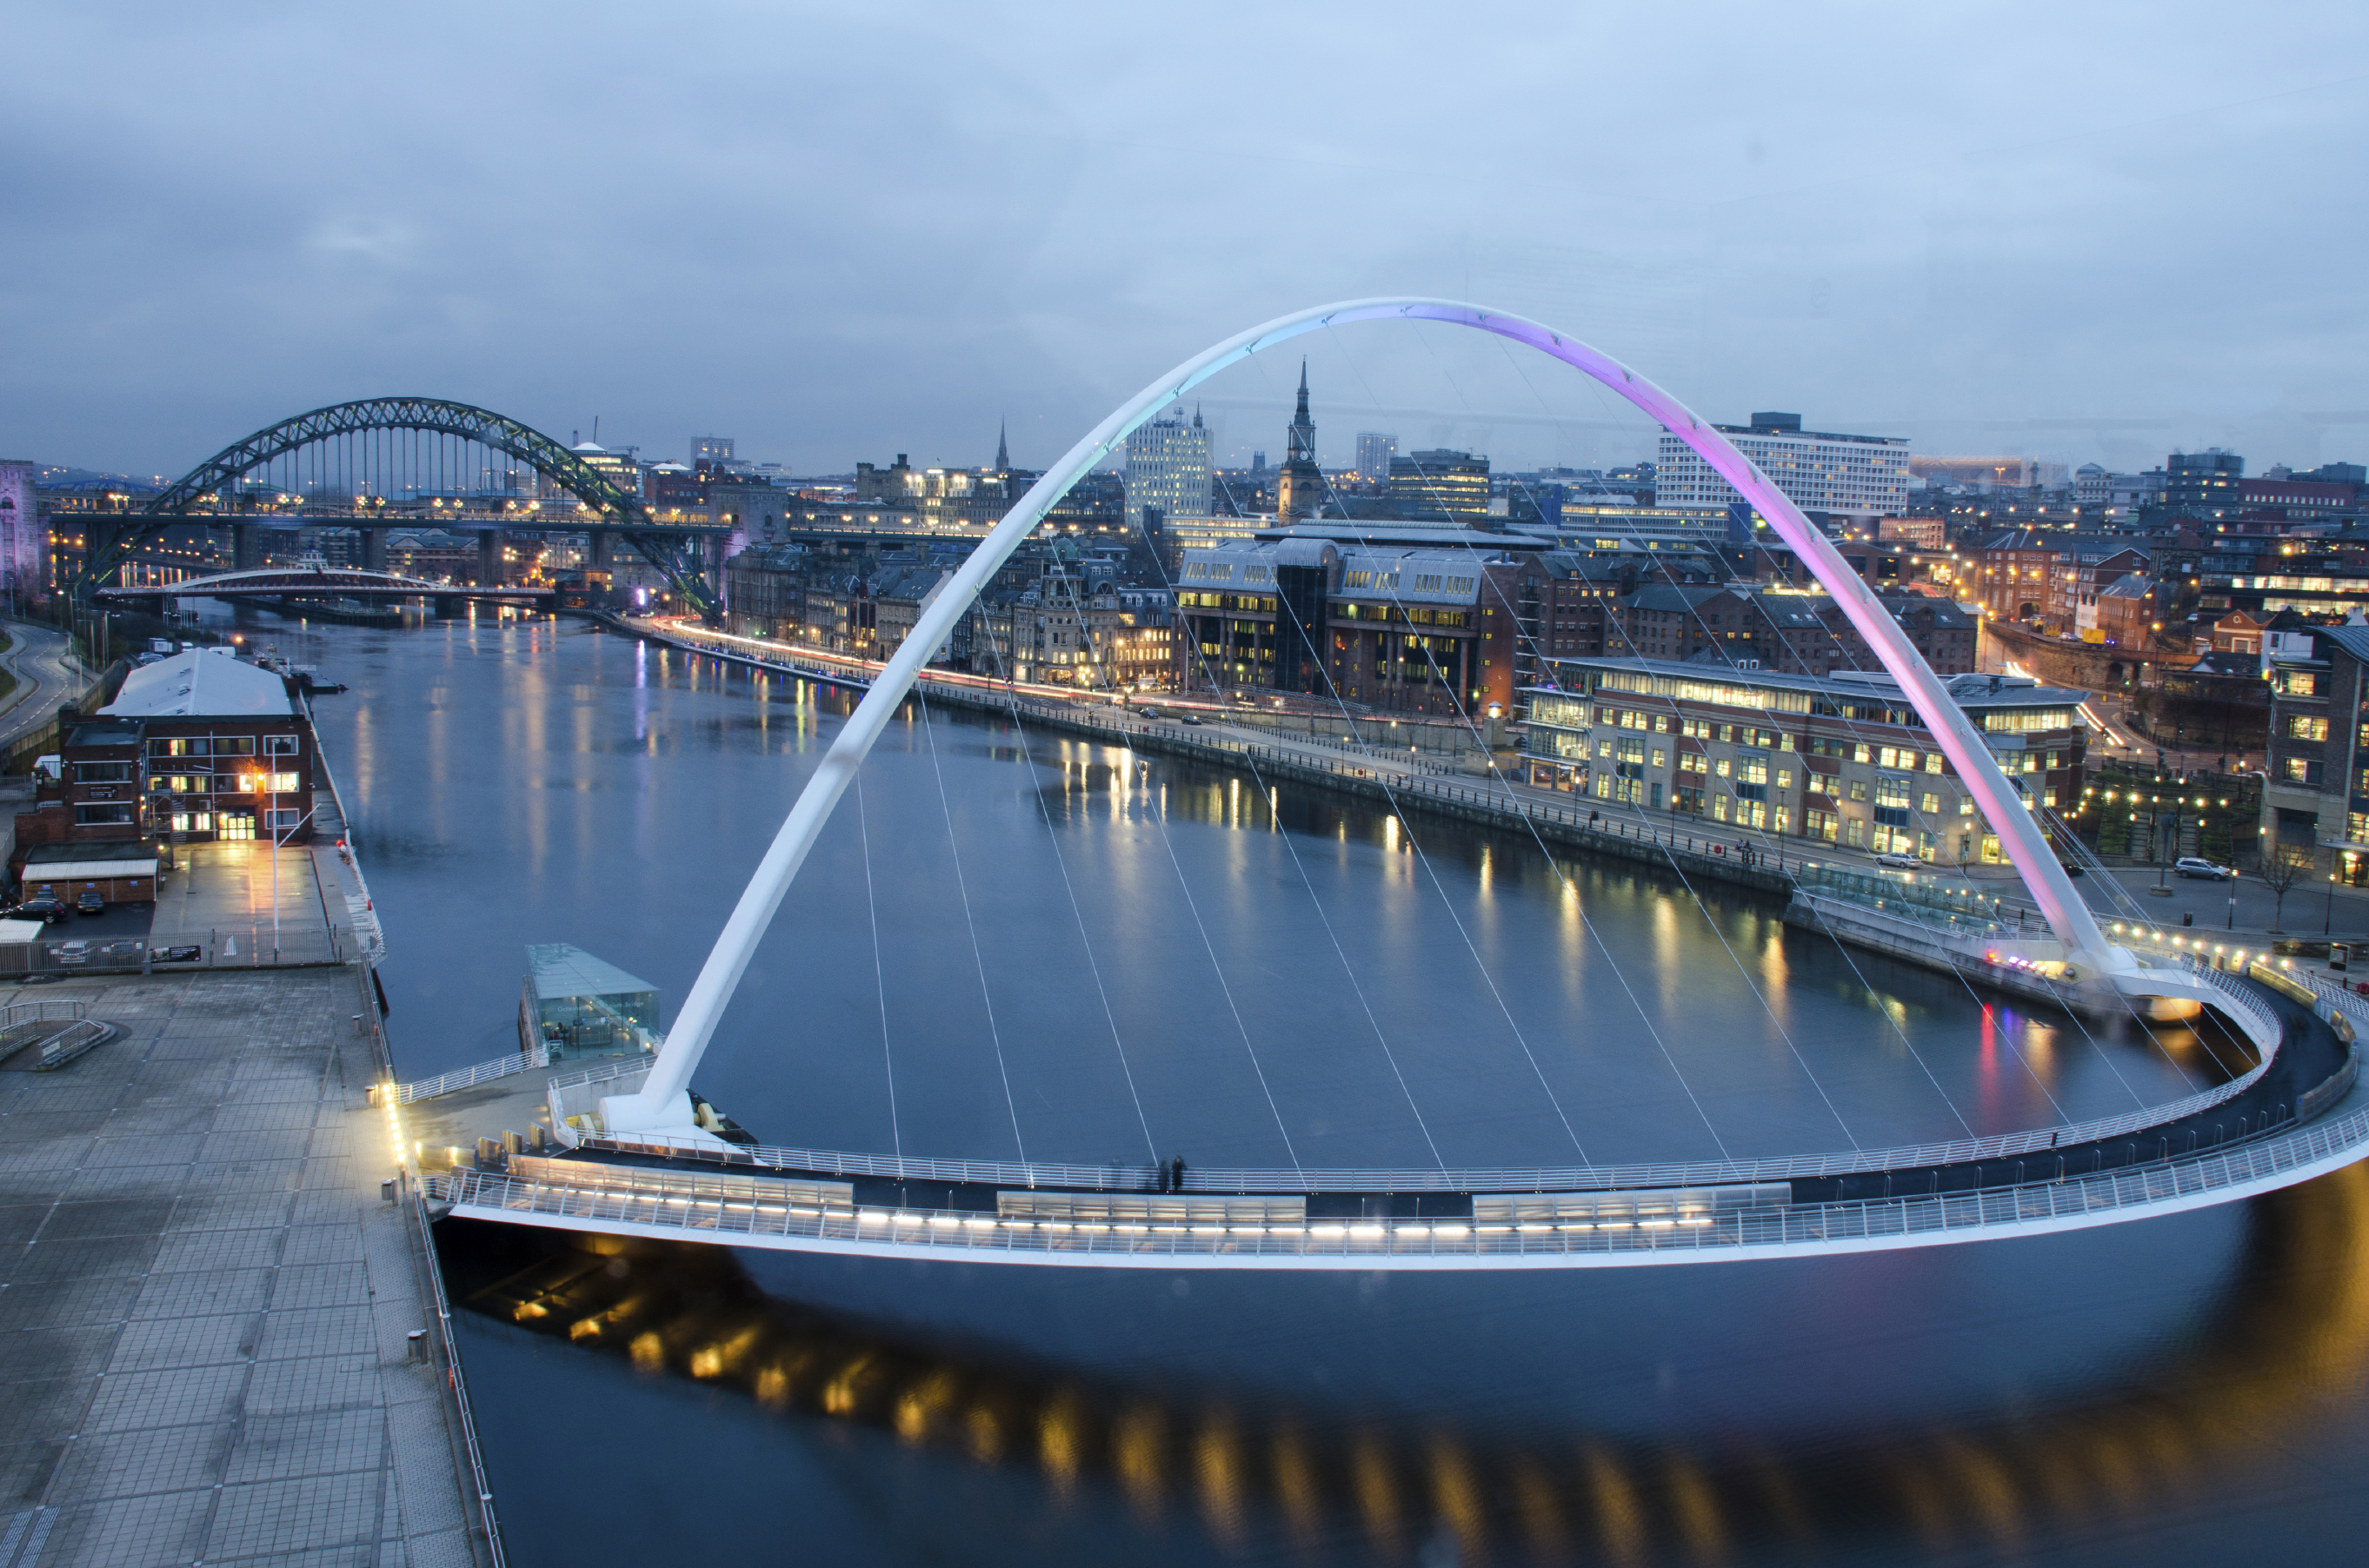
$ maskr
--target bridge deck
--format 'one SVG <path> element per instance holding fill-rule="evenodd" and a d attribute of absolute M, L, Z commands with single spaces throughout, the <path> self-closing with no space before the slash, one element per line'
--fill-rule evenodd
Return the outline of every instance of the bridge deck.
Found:
<path fill-rule="evenodd" d="M 2091 1175 L 1965 1192 L 1668 1214 L 1665 1217 L 1498 1222 L 1309 1219 L 1280 1223 L 1084 1222 L 963 1210 L 842 1203 L 814 1196 L 814 1184 L 681 1173 L 620 1172 L 616 1181 L 552 1181 L 462 1170 L 433 1180 L 434 1191 L 461 1217 L 587 1231 L 811 1253 L 1047 1265 L 1166 1268 L 1455 1269 L 1628 1266 L 1853 1253 L 2069 1230 L 2195 1209 L 2295 1185 L 2369 1156 L 2369 1094 L 2357 1087 L 2331 1117 L 2232 1147 Z"/>

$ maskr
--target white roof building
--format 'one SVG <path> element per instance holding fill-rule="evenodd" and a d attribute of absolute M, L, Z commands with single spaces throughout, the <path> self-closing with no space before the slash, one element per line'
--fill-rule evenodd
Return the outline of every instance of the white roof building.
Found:
<path fill-rule="evenodd" d="M 216 650 L 200 649 L 174 655 L 132 670 L 125 679 L 114 704 L 99 711 L 105 715 L 126 718 L 214 716 L 292 716 L 294 712 L 283 678 Z"/>

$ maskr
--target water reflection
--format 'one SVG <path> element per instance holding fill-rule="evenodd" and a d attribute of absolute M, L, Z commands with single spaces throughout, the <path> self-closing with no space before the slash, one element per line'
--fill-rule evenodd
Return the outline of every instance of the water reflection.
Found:
<path fill-rule="evenodd" d="M 2262 1484 L 2328 1396 L 2355 1396 L 2369 1368 L 2369 1172 L 2357 1168 L 2249 1205 L 2244 1238 L 2228 1257 L 2218 1298 L 2188 1332 L 2141 1345 L 2081 1388 L 2042 1395 L 2008 1384 L 1944 1416 L 1827 1424 L 1808 1436 L 1733 1422 L 1641 1436 L 1537 1419 L 1511 1433 L 1477 1415 L 1371 1414 L 1227 1386 L 1072 1369 L 1017 1354 L 948 1345 L 921 1332 L 766 1295 L 728 1249 L 448 1223 L 442 1240 L 449 1282 L 464 1309 L 629 1364 L 649 1377 L 705 1384 L 797 1423 L 879 1433 L 914 1450 L 1031 1479 L 1060 1508 L 1107 1499 L 1144 1532 L 1199 1531 L 1219 1552 L 1278 1551 L 1364 1561 L 1688 1562 L 2022 1551 Z"/>

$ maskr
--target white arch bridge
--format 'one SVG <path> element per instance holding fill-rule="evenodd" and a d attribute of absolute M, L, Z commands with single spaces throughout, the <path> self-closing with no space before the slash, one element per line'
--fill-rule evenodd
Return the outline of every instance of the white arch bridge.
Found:
<path fill-rule="evenodd" d="M 1389 298 L 1326 306 L 1271 321 L 1191 359 L 1130 398 L 1045 474 L 927 606 L 833 741 L 745 890 L 653 1062 L 553 1081 L 550 1110 L 571 1152 L 438 1178 L 451 1212 L 484 1219 L 812 1252 L 1103 1267 L 1453 1268 L 1601 1266 L 1861 1251 L 2084 1228 L 2222 1203 L 2302 1181 L 2369 1154 L 2369 1096 L 2354 1095 L 2353 1000 L 2258 966 L 2244 979 L 2146 956 L 2109 941 L 1985 741 L 1870 589 L 1776 485 L 1722 435 L 1636 372 L 1539 323 L 1456 302 Z M 1992 829 L 2051 929 L 2046 940 L 2000 943 L 2045 994 L 2077 1011 L 2194 1018 L 2246 1039 L 2260 1064 L 2217 1089 L 2120 1118 L 1951 1144 L 1720 1164 L 1478 1171 L 1202 1171 L 916 1161 L 826 1150 L 739 1149 L 702 1127 L 689 1092 L 692 1073 L 761 936 L 829 815 L 933 650 L 1046 510 L 1140 424 L 1220 370 L 1296 336 L 1347 323 L 1390 319 L 1437 322 L 1491 333 L 1570 364 L 1659 422 L 1717 470 L 1805 561 L 1908 699 Z"/>

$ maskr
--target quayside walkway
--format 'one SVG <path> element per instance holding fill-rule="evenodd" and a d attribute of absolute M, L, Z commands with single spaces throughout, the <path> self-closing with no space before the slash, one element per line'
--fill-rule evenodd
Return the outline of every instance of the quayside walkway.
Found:
<path fill-rule="evenodd" d="M 383 1118 L 366 1104 L 373 1047 L 352 1021 L 362 1004 L 350 967 L 81 978 L 26 994 L 79 1002 L 123 1033 L 53 1072 L 0 1070 L 0 1561 L 15 1568 L 255 1562 L 466 1564 L 491 1561 L 448 1389 L 434 1282 L 421 1265 L 414 1206 L 385 1201 L 380 1183 L 395 1170 Z"/>

